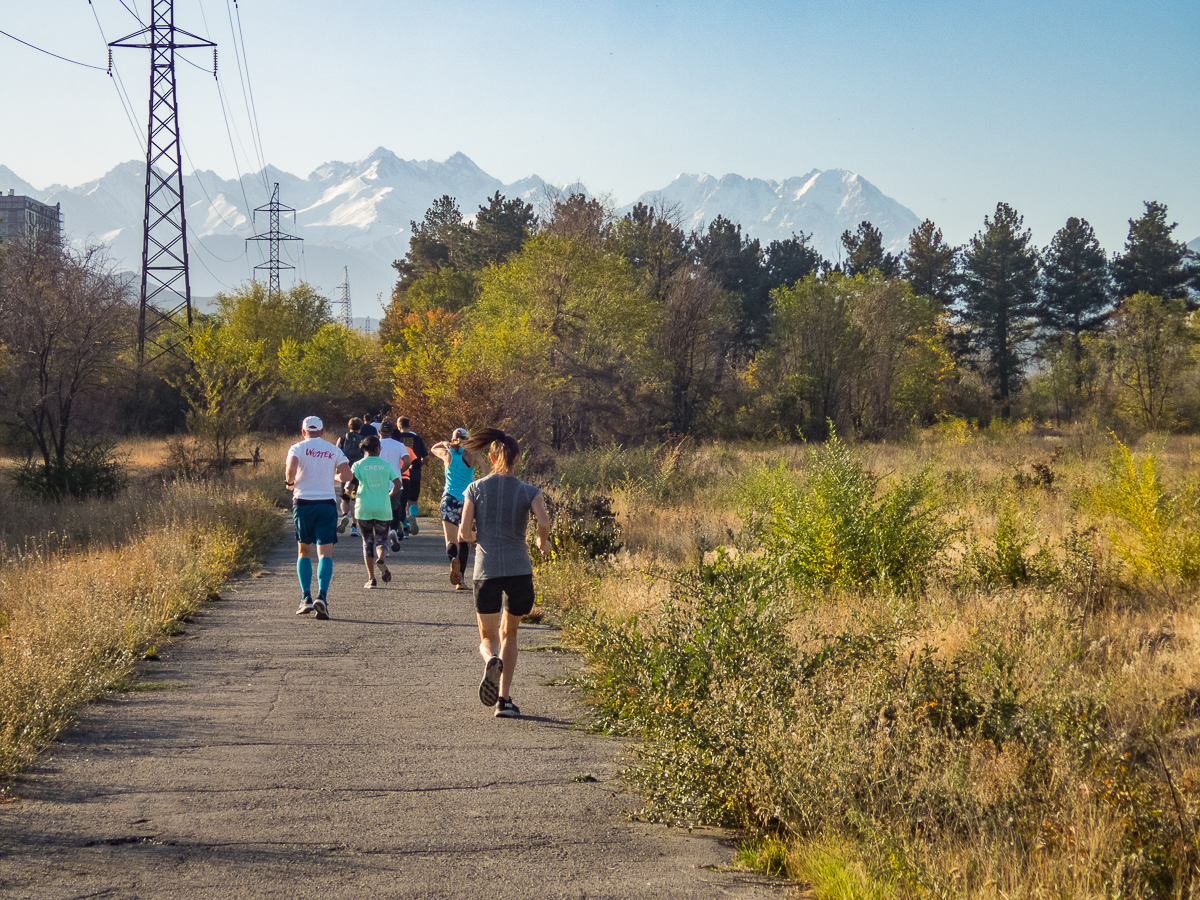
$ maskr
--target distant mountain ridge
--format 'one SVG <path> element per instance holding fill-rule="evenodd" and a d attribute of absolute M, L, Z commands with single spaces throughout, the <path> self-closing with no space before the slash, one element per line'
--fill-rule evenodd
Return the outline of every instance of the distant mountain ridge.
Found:
<path fill-rule="evenodd" d="M 202 298 L 233 287 L 251 277 L 266 252 L 265 242 L 246 247 L 245 239 L 269 227 L 262 213 L 253 221 L 253 209 L 267 204 L 273 184 L 279 182 L 281 203 L 296 209 L 294 228 L 289 214 L 283 229 L 304 238 L 303 244 L 286 242 L 281 251 L 300 276 L 332 297 L 341 283 L 343 266 L 348 266 L 352 304 L 356 314 L 378 315 L 377 295 L 385 305 L 397 275 L 390 264 L 407 252 L 411 221 L 420 221 L 433 201 L 445 194 L 455 197 L 462 212 L 470 217 L 495 191 L 539 205 L 552 191 L 587 191 L 581 184 L 551 186 L 536 174 L 507 185 L 482 170 L 461 151 L 444 160 L 404 160 L 381 146 L 359 161 L 328 161 L 303 179 L 272 167 L 228 181 L 205 169 L 184 177 L 193 295 Z M 901 249 L 919 218 L 859 175 L 841 169 L 813 170 L 806 175 L 777 182 L 739 176 L 681 175 L 661 190 L 644 193 L 638 200 L 657 207 L 672 206 L 687 230 L 705 228 L 718 214 L 742 225 L 744 232 L 765 244 L 796 232 L 811 233 L 814 247 L 829 259 L 839 259 L 841 233 L 867 219 L 882 230 L 888 249 Z M 12 189 L 48 203 L 61 203 L 66 232 L 75 242 L 105 242 L 115 263 L 132 270 L 140 264 L 145 173 L 142 161 L 119 164 L 99 179 L 74 187 L 56 185 L 40 191 L 0 164 L 0 191 Z"/>

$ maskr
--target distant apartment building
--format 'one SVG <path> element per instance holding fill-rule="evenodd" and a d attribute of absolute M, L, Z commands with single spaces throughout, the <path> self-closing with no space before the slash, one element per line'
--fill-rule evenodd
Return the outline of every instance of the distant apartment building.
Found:
<path fill-rule="evenodd" d="M 0 241 L 6 242 L 15 238 L 28 235 L 41 234 L 47 235 L 56 241 L 61 240 L 61 216 L 60 203 L 51 206 L 26 196 L 17 196 L 11 188 L 6 195 L 0 195 Z"/>

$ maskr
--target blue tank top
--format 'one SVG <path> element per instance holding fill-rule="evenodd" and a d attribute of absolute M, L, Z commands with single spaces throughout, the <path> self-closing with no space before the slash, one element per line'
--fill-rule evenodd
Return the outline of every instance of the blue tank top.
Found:
<path fill-rule="evenodd" d="M 464 449 L 449 449 L 451 460 L 450 464 L 446 466 L 444 493 L 453 497 L 462 502 L 465 489 L 474 479 L 474 469 L 468 466 L 463 459 Z"/>

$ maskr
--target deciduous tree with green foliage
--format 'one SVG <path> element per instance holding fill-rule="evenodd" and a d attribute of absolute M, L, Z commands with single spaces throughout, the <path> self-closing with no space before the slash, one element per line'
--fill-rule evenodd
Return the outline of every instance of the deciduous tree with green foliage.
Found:
<path fill-rule="evenodd" d="M 1173 391 L 1185 371 L 1197 364 L 1192 352 L 1200 336 L 1192 324 L 1184 302 L 1178 298 L 1166 299 L 1140 292 L 1120 303 L 1115 314 L 1111 342 L 1114 375 L 1121 387 L 1123 407 L 1147 430 L 1172 428 L 1175 397 Z"/>
<path fill-rule="evenodd" d="M 483 272 L 480 301 L 470 310 L 466 348 L 473 365 L 502 385 L 503 405 L 531 437 L 557 450 L 585 443 L 600 435 L 628 434 L 632 423 L 643 420 L 641 399 L 654 320 L 653 307 L 637 288 L 630 268 L 622 256 L 594 245 L 586 231 L 571 239 L 540 233 L 506 264 Z"/>
<path fill-rule="evenodd" d="M 215 298 L 217 308 L 216 319 L 229 333 L 223 340 L 237 340 L 249 344 L 262 341 L 264 357 L 272 366 L 285 340 L 304 343 L 313 337 L 330 319 L 330 303 L 309 284 L 302 282 L 273 296 L 269 294 L 267 285 L 256 280 L 243 284 L 231 293 L 218 293 Z"/>
<path fill-rule="evenodd" d="M 266 352 L 264 338 L 251 340 L 234 328 L 210 325 L 194 330 L 186 351 L 193 367 L 177 385 L 188 399 L 187 427 L 208 449 L 212 466 L 220 471 L 230 464 L 234 447 L 254 426 L 256 417 L 270 401 L 278 390 L 277 361 Z"/>

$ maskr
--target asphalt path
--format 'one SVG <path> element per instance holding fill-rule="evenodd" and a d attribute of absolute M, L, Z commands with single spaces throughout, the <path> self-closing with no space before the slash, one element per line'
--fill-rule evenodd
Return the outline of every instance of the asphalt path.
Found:
<path fill-rule="evenodd" d="M 139 689 L 95 702 L 10 790 L 20 799 L 0 806 L 0 896 L 43 898 L 229 898 L 233 897 L 612 898 L 780 897 L 782 889 L 768 880 L 728 870 L 732 847 L 721 831 L 674 829 L 630 820 L 640 803 L 619 780 L 621 744 L 578 726 L 586 713 L 563 677 L 579 660 L 556 651 L 558 632 L 548 625 L 524 625 L 513 693 L 523 718 L 498 720 L 477 699 L 482 668 L 471 594 L 450 587 L 439 522 L 426 519 L 393 559 L 394 582 L 367 592 L 360 543 L 346 535 L 336 547 L 329 622 L 296 615 L 295 545 L 287 540 L 268 555 L 261 575 L 233 580 L 154 661 L 145 662 Z"/>

